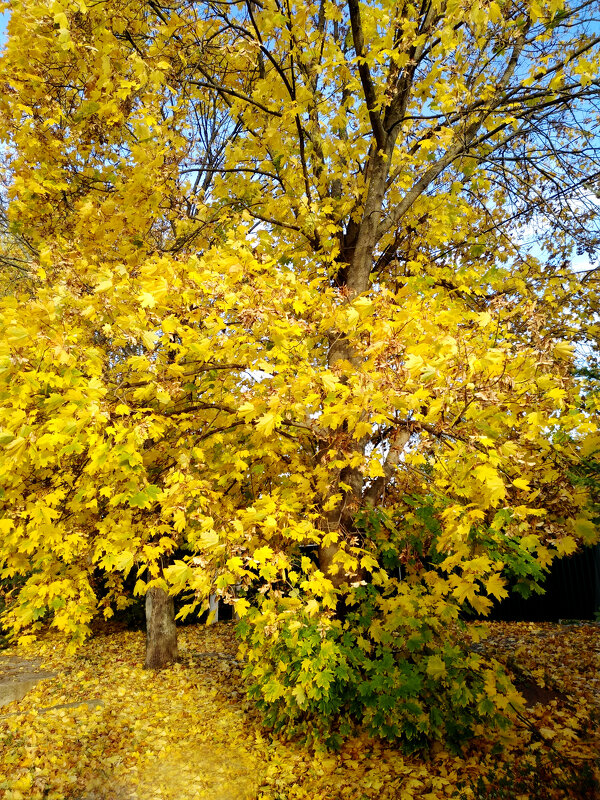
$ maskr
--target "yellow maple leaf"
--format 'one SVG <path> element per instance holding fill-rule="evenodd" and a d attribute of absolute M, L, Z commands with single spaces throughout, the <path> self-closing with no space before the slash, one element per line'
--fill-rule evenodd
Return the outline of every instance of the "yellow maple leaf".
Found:
<path fill-rule="evenodd" d="M 488 578 L 485 582 L 485 586 L 487 593 L 493 595 L 499 600 L 509 596 L 509 594 L 505 587 L 506 583 L 499 573 L 495 573 Z"/>

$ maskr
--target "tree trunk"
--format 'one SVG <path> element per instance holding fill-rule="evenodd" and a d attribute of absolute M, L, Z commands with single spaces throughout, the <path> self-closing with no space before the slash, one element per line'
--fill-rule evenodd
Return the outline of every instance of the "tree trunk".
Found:
<path fill-rule="evenodd" d="M 389 136 L 386 142 L 387 151 L 383 156 L 375 151 L 367 170 L 370 177 L 362 220 L 356 231 L 349 262 L 344 269 L 344 281 L 349 301 L 369 288 L 376 239 L 395 136 Z M 324 527 L 327 532 L 338 530 L 339 541 L 319 548 L 319 565 L 321 570 L 332 582 L 336 588 L 346 581 L 350 582 L 362 579 L 362 571 L 358 566 L 355 572 L 347 572 L 335 565 L 336 556 L 346 545 L 355 533 L 354 520 L 363 503 L 364 477 L 360 468 L 345 467 L 332 488 L 332 494 L 337 493 L 339 481 L 351 488 L 342 492 L 341 502 L 324 515 Z M 338 362 L 350 363 L 357 371 L 360 366 L 349 336 L 336 331 L 330 338 L 328 357 L 328 366 L 334 370 Z M 352 441 L 350 446 L 363 456 L 368 439 L 366 437 L 359 441 Z M 341 374 L 341 382 L 347 383 L 348 375 Z M 343 427 L 340 432 L 345 433 Z"/>
<path fill-rule="evenodd" d="M 178 657 L 177 644 L 177 634 L 174 616 L 174 600 L 162 588 L 152 587 L 146 592 L 146 650 L 145 669 L 161 669 L 176 661 Z"/>

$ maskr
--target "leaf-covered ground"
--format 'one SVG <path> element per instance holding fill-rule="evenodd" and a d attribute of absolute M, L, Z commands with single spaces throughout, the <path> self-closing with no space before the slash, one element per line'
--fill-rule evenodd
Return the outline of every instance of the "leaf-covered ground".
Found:
<path fill-rule="evenodd" d="M 548 624 L 494 623 L 485 647 L 510 666 L 528 705 L 510 734 L 479 736 L 459 758 L 437 748 L 425 756 L 406 757 L 392 747 L 362 737 L 349 740 L 338 753 L 320 752 L 274 738 L 262 731 L 239 686 L 240 669 L 231 625 L 185 627 L 180 633 L 181 663 L 159 674 L 142 670 L 143 633 L 117 632 L 97 636 L 74 656 L 66 656 L 58 639 L 48 638 L 30 650 L 9 650 L 4 654 L 42 657 L 44 667 L 58 673 L 56 678 L 44 680 L 22 700 L 0 708 L 0 796 L 1 800 L 294 800 L 362 800 L 369 798 L 399 800 L 448 798 L 526 800 L 599 799 L 600 747 L 600 626 L 592 624 L 564 626 Z"/>

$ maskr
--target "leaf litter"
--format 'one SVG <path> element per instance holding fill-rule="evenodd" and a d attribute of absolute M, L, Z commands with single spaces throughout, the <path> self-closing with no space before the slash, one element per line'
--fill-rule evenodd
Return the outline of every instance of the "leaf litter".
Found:
<path fill-rule="evenodd" d="M 348 739 L 337 753 L 268 734 L 245 696 L 232 625 L 188 626 L 179 631 L 181 662 L 157 674 L 142 668 L 144 640 L 140 632 L 110 630 L 91 639 L 74 655 L 66 655 L 63 641 L 50 635 L 33 646 L 9 649 L 7 655 L 24 658 L 41 657 L 43 668 L 57 674 L 55 678 L 42 681 L 21 700 L 0 708 L 0 800 L 239 800 L 399 800 L 457 798 L 470 800 L 595 800 L 600 797 L 600 626 L 596 624 L 558 625 L 547 623 L 491 623 L 482 648 L 506 664 L 526 702 L 508 733 L 481 730 L 460 756 L 435 745 L 428 753 L 408 756 L 389 744 L 363 736 Z"/>

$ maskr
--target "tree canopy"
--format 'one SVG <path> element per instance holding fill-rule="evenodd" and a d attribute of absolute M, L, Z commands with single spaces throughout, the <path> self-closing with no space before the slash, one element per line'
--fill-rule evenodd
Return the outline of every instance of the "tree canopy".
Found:
<path fill-rule="evenodd" d="M 238 586 L 237 606 L 256 695 L 280 723 L 298 721 L 309 708 L 327 718 L 346 711 L 357 682 L 379 699 L 376 713 L 367 695 L 351 712 L 389 736 L 463 735 L 478 714 L 507 710 L 504 676 L 450 644 L 462 608 L 485 615 L 511 584 L 531 592 L 552 560 L 597 537 L 587 488 L 572 477 L 575 464 L 599 448 L 594 399 L 573 367 L 597 343 L 596 198 L 598 179 L 598 2 L 494 2 L 241 2 L 38 2 L 14 2 L 2 64 L 0 131 L 6 168 L 0 321 L 1 575 L 25 579 L 6 618 L 16 632 L 39 628 L 47 619 L 80 641 L 98 609 L 127 601 L 126 576 L 136 570 L 135 591 L 187 592 L 191 605 Z M 443 721 L 426 710 L 428 693 L 446 691 L 448 712 Z M 592 259 L 582 274 L 571 263 L 574 251 Z"/>

